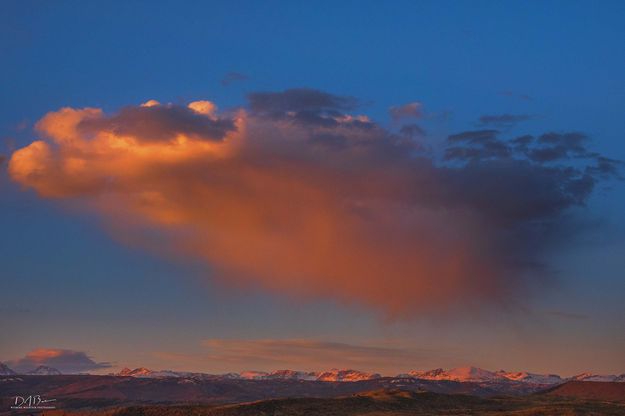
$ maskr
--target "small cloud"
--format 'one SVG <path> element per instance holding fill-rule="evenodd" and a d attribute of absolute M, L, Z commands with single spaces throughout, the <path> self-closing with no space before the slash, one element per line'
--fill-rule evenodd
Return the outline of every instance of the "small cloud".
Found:
<path fill-rule="evenodd" d="M 527 101 L 530 101 L 534 99 L 530 96 L 526 94 L 521 94 L 506 90 L 507 91 L 503 91 L 499 92 L 499 95 L 515 98 Z"/>
<path fill-rule="evenodd" d="M 227 86 L 235 82 L 244 81 L 250 78 L 246 75 L 238 72 L 229 72 L 223 77 L 221 81 L 221 85 L 226 86 Z"/>
<path fill-rule="evenodd" d="M 484 115 L 479 118 L 479 123 L 484 126 L 487 125 L 492 125 L 500 127 L 510 127 L 520 122 L 530 120 L 534 116 L 523 114 L 516 115 L 510 114 L 502 114 L 500 115 Z"/>
<path fill-rule="evenodd" d="M 160 105 L 160 104 L 157 100 L 151 99 L 146 102 L 140 105 L 142 107 L 152 107 Z"/>
<path fill-rule="evenodd" d="M 296 88 L 277 92 L 255 92 L 248 94 L 249 108 L 254 116 L 264 118 L 288 121 L 303 126 L 325 128 L 350 127 L 360 129 L 369 129 L 375 126 L 367 116 L 353 116 L 344 113 L 346 111 L 355 109 L 359 103 L 355 98 L 347 96 L 340 96 L 309 88 Z"/>
<path fill-rule="evenodd" d="M 391 107 L 389 110 L 392 120 L 396 121 L 407 118 L 414 118 L 418 119 L 422 117 L 422 104 L 418 102 L 412 102 L 399 106 Z"/>
<path fill-rule="evenodd" d="M 24 131 L 29 128 L 30 124 L 27 120 L 22 120 L 22 121 L 15 125 L 14 128 L 15 131 Z"/>
<path fill-rule="evenodd" d="M 30 352 L 25 356 L 19 359 L 10 361 L 7 364 L 17 372 L 26 372 L 34 369 L 41 365 L 55 368 L 64 373 L 77 373 L 106 368 L 113 366 L 108 362 L 96 362 L 89 357 L 85 352 L 62 349 L 39 348 Z"/>

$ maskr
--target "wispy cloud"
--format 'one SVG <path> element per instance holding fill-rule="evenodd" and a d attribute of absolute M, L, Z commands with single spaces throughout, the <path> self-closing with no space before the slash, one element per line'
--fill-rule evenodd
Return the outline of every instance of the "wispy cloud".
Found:
<path fill-rule="evenodd" d="M 423 105 L 419 102 L 413 102 L 398 106 L 390 107 L 389 112 L 392 119 L 396 121 L 406 118 L 412 118 L 417 119 L 421 118 L 423 114 L 422 111 Z"/>
<path fill-rule="evenodd" d="M 572 320 L 585 320 L 589 319 L 589 316 L 584 314 L 574 313 L 570 312 L 553 310 L 554 311 L 548 311 L 547 314 L 548 314 L 555 317 Z"/>
<path fill-rule="evenodd" d="M 355 344 L 308 339 L 209 339 L 201 342 L 208 352 L 195 355 L 177 354 L 162 352 L 154 353 L 154 356 L 173 365 L 180 363 L 226 371 L 260 370 L 265 371 L 287 368 L 310 371 L 326 370 L 330 368 L 351 368 L 368 371 L 401 371 L 407 368 L 417 368 L 427 360 L 445 356 L 444 352 L 421 349 L 408 349 L 392 344 L 386 346 L 367 344 Z"/>

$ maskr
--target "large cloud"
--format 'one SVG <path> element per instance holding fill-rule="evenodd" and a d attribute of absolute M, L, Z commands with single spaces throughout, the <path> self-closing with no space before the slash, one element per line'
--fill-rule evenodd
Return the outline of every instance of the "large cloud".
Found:
<path fill-rule="evenodd" d="M 85 352 L 62 349 L 58 349 L 40 348 L 30 352 L 25 356 L 21 358 L 7 363 L 11 368 L 18 372 L 26 372 L 34 369 L 41 365 L 55 368 L 63 373 L 78 373 L 112 367 L 109 362 L 94 362 Z"/>
<path fill-rule="evenodd" d="M 218 116 L 212 102 L 195 102 L 186 107 L 152 102 L 107 116 L 97 109 L 64 109 L 47 114 L 36 126 L 42 138 L 12 154 L 9 169 L 12 179 L 38 192 L 42 197 L 70 199 L 103 215 L 121 237 L 155 249 L 204 260 L 220 280 L 241 286 L 252 284 L 289 294 L 323 297 L 372 306 L 394 316 L 508 302 L 512 295 L 523 295 L 529 280 L 545 277 L 541 253 L 555 244 L 566 229 L 566 213 L 584 203 L 600 179 L 615 175 L 617 162 L 586 150 L 586 136 L 553 133 L 504 141 L 496 129 L 465 132 L 450 136 L 440 158 L 422 154 L 414 135 L 391 133 L 364 116 L 345 113 L 354 109 L 358 101 L 314 90 L 300 89 L 276 93 L 250 94 L 250 108 Z"/>

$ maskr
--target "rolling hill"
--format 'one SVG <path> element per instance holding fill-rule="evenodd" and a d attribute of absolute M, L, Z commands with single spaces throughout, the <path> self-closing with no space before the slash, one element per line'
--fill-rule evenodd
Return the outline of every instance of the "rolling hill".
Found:
<path fill-rule="evenodd" d="M 615 382 L 579 381 L 571 381 L 545 391 L 544 395 L 563 397 L 571 397 L 581 399 L 615 401 L 625 402 L 625 383 Z"/>

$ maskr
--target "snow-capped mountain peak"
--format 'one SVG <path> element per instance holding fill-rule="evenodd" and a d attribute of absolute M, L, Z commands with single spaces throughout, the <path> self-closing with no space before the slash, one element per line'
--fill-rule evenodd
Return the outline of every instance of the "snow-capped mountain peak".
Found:
<path fill-rule="evenodd" d="M 470 366 L 468 367 L 460 367 L 447 370 L 440 368 L 434 370 L 424 371 L 410 371 L 408 375 L 415 378 L 430 380 L 445 380 L 463 382 L 477 382 L 492 381 L 504 378 L 497 373 L 479 368 Z"/>
<path fill-rule="evenodd" d="M 239 374 L 239 378 L 243 379 L 254 380 L 258 380 L 263 379 L 269 375 L 269 373 L 268 372 L 260 371 L 244 371 Z"/>
<path fill-rule="evenodd" d="M 121 376 L 142 377 L 150 376 L 150 375 L 154 373 L 153 371 L 147 368 L 143 367 L 139 367 L 134 369 L 124 368 L 118 373 L 115 375 Z"/>

